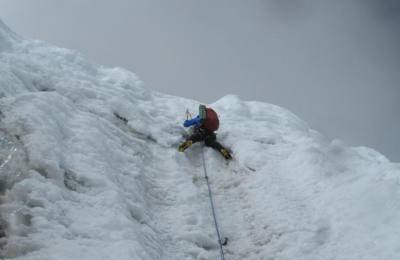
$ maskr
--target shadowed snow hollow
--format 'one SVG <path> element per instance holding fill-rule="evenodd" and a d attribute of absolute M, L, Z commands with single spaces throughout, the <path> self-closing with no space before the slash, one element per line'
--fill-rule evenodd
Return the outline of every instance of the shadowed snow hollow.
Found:
<path fill-rule="evenodd" d="M 186 108 L 196 111 L 199 102 L 162 94 L 146 89 L 135 74 L 120 68 L 106 68 L 87 61 L 78 53 L 41 42 L 21 39 L 0 23 L 0 179 L 1 207 L 0 235 L 1 257 L 8 259 L 182 259 L 218 259 L 219 253 L 202 170 L 200 145 L 194 145 L 184 153 L 178 153 L 176 148 L 185 132 L 181 124 Z M 397 231 L 400 227 L 400 212 L 399 165 L 390 162 L 378 152 L 362 147 L 347 147 L 338 140 L 330 141 L 308 127 L 306 123 L 285 109 L 265 103 L 241 101 L 238 96 L 228 95 L 211 105 L 220 115 L 221 127 L 218 133 L 218 139 L 232 150 L 235 160 L 228 164 L 215 151 L 205 148 L 205 155 L 222 234 L 231 240 L 224 249 L 226 259 L 394 259 L 400 259 L 400 250 Z"/>

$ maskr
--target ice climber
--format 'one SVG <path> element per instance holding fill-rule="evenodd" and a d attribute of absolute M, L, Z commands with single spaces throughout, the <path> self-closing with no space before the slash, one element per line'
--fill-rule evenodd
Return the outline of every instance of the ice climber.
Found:
<path fill-rule="evenodd" d="M 193 144 L 197 142 L 204 141 L 205 145 L 214 149 L 221 153 L 226 160 L 232 159 L 232 157 L 228 150 L 222 146 L 219 142 L 216 141 L 216 134 L 214 133 L 219 127 L 219 121 L 217 113 L 211 108 L 208 108 L 204 105 L 199 105 L 199 115 L 192 119 L 188 119 L 184 121 L 183 126 L 188 127 L 194 126 L 193 134 L 188 137 L 186 141 L 181 144 L 178 149 L 181 153 Z"/>

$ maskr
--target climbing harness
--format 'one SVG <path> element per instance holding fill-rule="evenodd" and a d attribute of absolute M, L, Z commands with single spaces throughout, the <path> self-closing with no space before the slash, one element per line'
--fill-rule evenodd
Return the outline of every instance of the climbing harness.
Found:
<path fill-rule="evenodd" d="M 212 212 L 213 217 L 216 231 L 218 237 L 219 249 L 220 247 L 221 260 L 225 260 L 224 253 L 222 246 L 227 244 L 228 240 L 226 236 L 222 242 L 221 238 L 220 233 L 215 211 L 214 206 L 211 189 L 210 187 L 209 180 L 207 172 L 204 154 L 204 147 L 202 147 L 202 156 L 204 172 L 204 176 L 207 183 L 210 201 Z"/>

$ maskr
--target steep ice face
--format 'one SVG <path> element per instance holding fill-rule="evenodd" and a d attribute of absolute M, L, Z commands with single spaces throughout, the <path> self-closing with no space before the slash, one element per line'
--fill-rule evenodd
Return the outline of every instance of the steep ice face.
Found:
<path fill-rule="evenodd" d="M 1 140 L 0 155 L 2 169 L 0 179 L 2 186 L 1 222 L 2 234 L 7 235 L 1 239 L 2 256 L 32 259 L 115 259 L 161 259 L 165 254 L 176 257 L 180 253 L 172 250 L 174 241 L 170 241 L 169 233 L 165 231 L 168 227 L 160 216 L 169 210 L 166 197 L 170 196 L 158 180 L 161 172 L 173 173 L 177 167 L 164 162 L 162 155 L 173 154 L 171 147 L 177 144 L 183 131 L 180 122 L 179 109 L 194 102 L 159 94 L 143 88 L 142 83 L 133 73 L 119 68 L 104 68 L 88 62 L 77 53 L 41 42 L 24 40 L 15 42 L 12 51 L 3 52 L 0 61 L 0 82 Z M 192 187 L 191 178 L 181 178 Z M 188 248 L 197 246 L 192 243 Z"/>
<path fill-rule="evenodd" d="M 175 150 L 186 131 L 181 125 L 186 107 L 195 112 L 199 102 L 162 94 L 146 89 L 135 74 L 120 68 L 105 68 L 89 62 L 77 53 L 38 41 L 23 40 L 0 28 L 0 42 L 10 42 L 13 47 L 0 53 L 0 179 L 1 205 L 0 237 L 1 255 L 6 258 L 35 259 L 217 259 L 219 253 L 209 206 L 200 155 L 202 147 L 196 143 L 183 154 Z M 400 226 L 400 194 L 398 187 L 399 165 L 391 163 L 378 152 L 362 147 L 348 147 L 338 140 L 329 141 L 292 113 L 275 105 L 258 102 L 246 102 L 234 95 L 227 95 L 211 105 L 220 115 L 221 127 L 218 132 L 218 139 L 233 151 L 235 160 L 228 164 L 214 151 L 204 147 L 206 161 L 222 235 L 229 237 L 230 242 L 225 249 L 227 259 L 397 259 L 400 255 L 397 230 Z"/>

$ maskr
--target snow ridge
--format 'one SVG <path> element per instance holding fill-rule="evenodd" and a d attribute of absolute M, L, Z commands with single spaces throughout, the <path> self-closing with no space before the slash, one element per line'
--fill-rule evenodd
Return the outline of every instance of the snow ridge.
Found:
<path fill-rule="evenodd" d="M 13 43 L 18 40 L 19 37 L 13 32 L 9 29 L 7 25 L 5 25 L 3 21 L 0 18 L 0 53 L 3 51 L 8 50 L 12 47 Z"/>
<path fill-rule="evenodd" d="M 158 93 L 146 88 L 135 74 L 120 68 L 106 68 L 87 61 L 79 53 L 50 45 L 39 41 L 23 40 L 0 22 L 0 176 L 0 240 L 1 256 L 7 259 L 218 259 L 219 255 L 200 155 L 202 147 L 196 144 L 183 154 L 175 150 L 185 132 L 181 124 L 185 109 L 197 110 L 198 102 Z M 228 164 L 215 151 L 205 148 L 205 156 L 223 236 L 230 237 L 230 244 L 224 248 L 227 259 L 398 259 L 400 255 L 396 230 L 400 227 L 399 164 L 390 163 L 382 154 L 365 147 L 348 147 L 339 140 L 329 141 L 292 113 L 280 107 L 260 102 L 246 102 L 234 95 L 227 95 L 211 105 L 220 114 L 221 128 L 218 132 L 218 139 L 233 150 L 236 160 Z"/>

